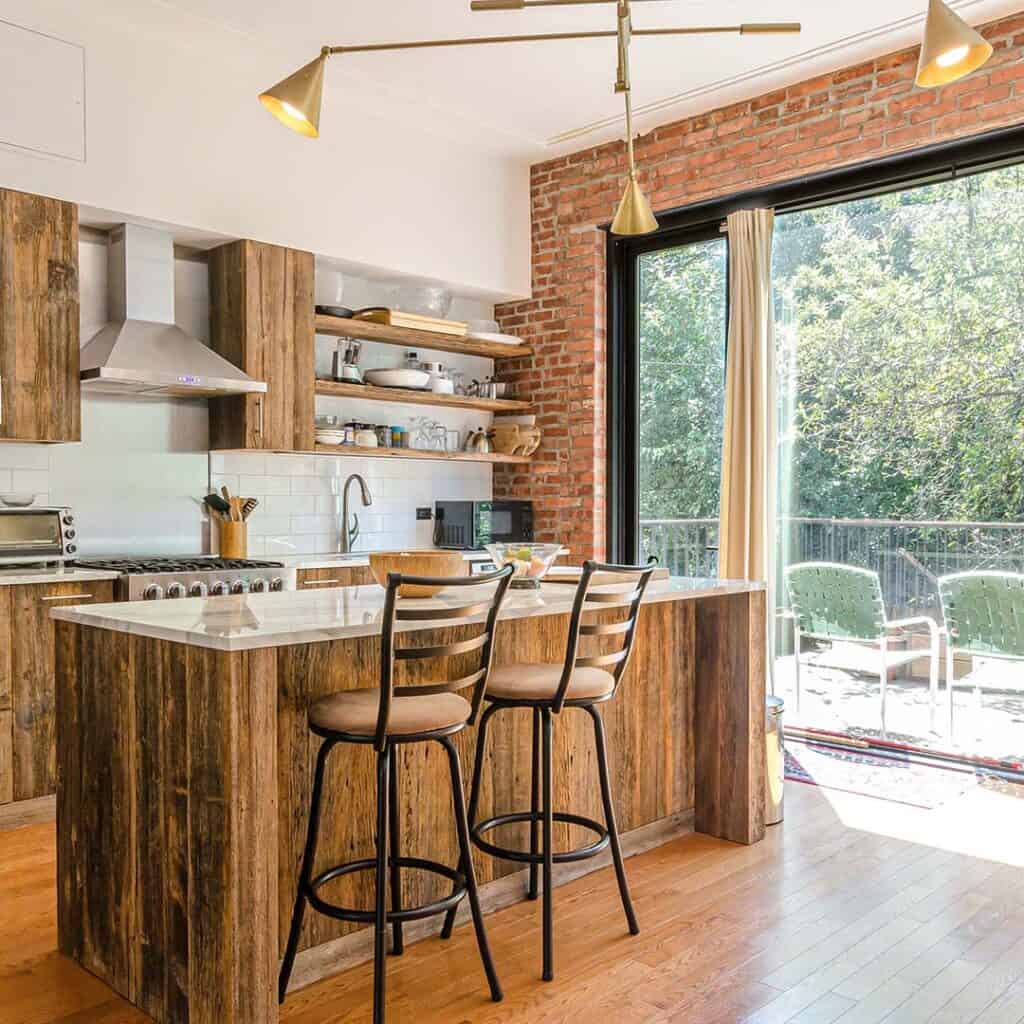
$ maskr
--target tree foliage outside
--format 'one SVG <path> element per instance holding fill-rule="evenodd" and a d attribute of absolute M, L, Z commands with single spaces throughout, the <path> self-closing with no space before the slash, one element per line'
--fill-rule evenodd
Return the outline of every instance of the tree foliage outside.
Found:
<path fill-rule="evenodd" d="M 1014 167 L 777 217 L 773 270 L 780 380 L 780 506 L 785 513 L 805 517 L 1015 521 L 1024 518 L 1024 168 Z M 717 239 L 641 256 L 639 278 L 640 397 L 640 518 L 704 518 L 718 515 L 726 322 L 726 244 Z"/>
<path fill-rule="evenodd" d="M 797 516 L 939 520 L 1019 520 L 1024 512 L 1024 169 L 1015 167 L 777 218 L 773 278 L 775 292 L 782 417 L 783 509 Z"/>
<path fill-rule="evenodd" d="M 706 518 L 718 516 L 723 422 L 726 326 L 727 245 L 724 238 L 648 253 L 639 258 L 639 501 L 641 518 Z"/>

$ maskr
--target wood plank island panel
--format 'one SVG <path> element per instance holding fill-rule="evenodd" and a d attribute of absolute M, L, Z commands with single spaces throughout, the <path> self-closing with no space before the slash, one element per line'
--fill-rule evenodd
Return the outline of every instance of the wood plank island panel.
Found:
<path fill-rule="evenodd" d="M 60 948 L 159 1021 L 199 1020 L 276 1022 L 275 975 L 286 934 L 303 844 L 317 744 L 306 728 L 307 708 L 320 695 L 376 682 L 380 639 L 373 634 L 228 652 L 61 621 L 58 628 L 58 890 Z M 699 639 L 724 621 L 745 621 L 751 643 L 763 642 L 749 594 L 731 594 L 701 623 L 706 598 L 652 602 L 642 608 L 634 657 L 616 699 L 603 709 L 620 830 L 628 836 L 696 817 L 740 832 L 726 837 L 750 843 L 760 837 L 739 808 L 708 812 L 699 800 L 750 801 L 764 774 L 743 769 L 730 792 L 701 781 L 724 776 L 726 766 L 707 763 L 711 750 L 732 763 L 738 754 L 730 738 L 752 733 L 754 726 L 730 722 L 730 714 L 763 700 L 763 680 L 753 680 L 750 659 L 720 657 L 732 638 L 715 636 L 704 654 Z M 440 747 L 427 743 L 402 747 L 398 759 L 402 853 L 457 863 L 449 784 Z M 317 869 L 373 854 L 373 757 L 368 748 L 341 744 L 330 754 Z M 508 710 L 494 716 L 483 773 L 480 816 L 529 806 L 530 712 Z M 567 708 L 555 721 L 555 807 L 601 820 L 592 729 L 585 713 Z M 502 620 L 496 638 L 496 663 L 561 660 L 569 618 L 560 611 Z M 299 954 L 322 975 L 350 962 L 360 928 L 307 913 Z M 331 883 L 331 901 L 369 907 L 371 877 L 367 873 Z M 406 870 L 402 880 L 405 905 L 429 901 L 441 893 L 430 876 Z M 481 883 L 506 889 L 517 866 L 476 855 Z M 456 640 L 466 627 L 417 630 L 415 644 L 434 645 Z M 456 737 L 468 786 L 475 734 L 472 727 Z M 715 740 L 703 745 L 699 714 L 716 705 Z M 581 844 L 576 828 L 557 825 L 556 848 Z M 430 678 L 432 664 L 416 661 L 405 678 L 414 683 Z M 525 828 L 500 836 L 500 841 L 525 846 L 529 836 Z"/>

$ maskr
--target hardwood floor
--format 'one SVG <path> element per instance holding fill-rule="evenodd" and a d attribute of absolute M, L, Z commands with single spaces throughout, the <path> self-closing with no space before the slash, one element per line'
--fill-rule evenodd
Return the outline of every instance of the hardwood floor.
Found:
<path fill-rule="evenodd" d="M 540 904 L 519 904 L 488 918 L 490 938 L 507 997 L 502 1004 L 490 1004 L 470 927 L 462 926 L 448 944 L 432 938 L 411 946 L 402 958 L 389 960 L 388 993 L 389 1021 L 423 1024 L 595 1021 L 619 1024 L 782 1024 L 853 1024 L 931 1022 L 935 1024 L 1020 1024 L 1024 1017 L 1024 797 L 980 788 L 932 812 L 790 783 L 786 822 L 758 846 L 742 847 L 700 836 L 687 837 L 632 859 L 626 864 L 643 933 L 628 937 L 610 868 L 560 887 L 556 904 L 556 981 L 540 983 Z M 0 1024 L 123 1024 L 148 1020 L 56 951 L 53 825 L 31 824 L 5 831 L 0 821 Z M 369 1020 L 372 969 L 368 964 L 288 996 L 281 1020 L 301 1024 Z"/>

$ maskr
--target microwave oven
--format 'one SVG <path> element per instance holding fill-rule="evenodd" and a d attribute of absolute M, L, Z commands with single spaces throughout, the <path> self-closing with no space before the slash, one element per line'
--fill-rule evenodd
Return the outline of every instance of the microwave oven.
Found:
<path fill-rule="evenodd" d="M 66 507 L 41 507 L 0 507 L 0 564 L 47 563 L 63 563 L 74 559 L 77 551 L 77 534 L 74 517 L 71 510 Z"/>
<path fill-rule="evenodd" d="M 491 543 L 527 543 L 533 541 L 533 507 L 530 501 L 497 500 L 493 501 L 436 501 L 435 506 L 434 544 L 439 548 L 462 550 L 478 550 Z"/>

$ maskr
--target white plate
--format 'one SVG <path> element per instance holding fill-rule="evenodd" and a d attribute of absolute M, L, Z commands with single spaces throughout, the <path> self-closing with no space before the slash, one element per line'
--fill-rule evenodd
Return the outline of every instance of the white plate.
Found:
<path fill-rule="evenodd" d="M 430 375 L 423 371 L 411 369 L 398 368 L 396 369 L 374 369 L 364 371 L 364 379 L 373 386 L 387 387 L 422 388 L 427 385 L 430 379 Z"/>
<path fill-rule="evenodd" d="M 505 344 L 520 344 L 520 339 L 515 336 L 500 333 L 480 332 L 467 334 L 467 340 L 475 340 Z"/>

